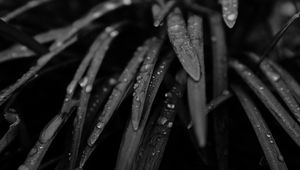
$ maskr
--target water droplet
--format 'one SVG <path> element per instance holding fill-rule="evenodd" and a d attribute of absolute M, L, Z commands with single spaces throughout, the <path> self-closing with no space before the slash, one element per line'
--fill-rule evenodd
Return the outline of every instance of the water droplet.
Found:
<path fill-rule="evenodd" d="M 91 92 L 92 90 L 92 86 L 90 85 L 88 85 L 85 90 L 87 93 Z"/>
<path fill-rule="evenodd" d="M 165 97 L 172 97 L 172 93 L 169 92 L 165 94 Z"/>
<path fill-rule="evenodd" d="M 67 88 L 67 93 L 69 94 L 73 93 L 76 85 L 74 81 L 72 81 Z"/>
<path fill-rule="evenodd" d="M 123 0 L 123 3 L 126 5 L 128 5 L 132 3 L 132 0 Z"/>
<path fill-rule="evenodd" d="M 135 83 L 133 87 L 135 89 L 137 89 L 139 85 L 138 83 Z"/>
<path fill-rule="evenodd" d="M 86 77 L 85 77 L 81 80 L 83 81 L 79 81 L 81 82 L 79 83 L 81 87 L 85 87 L 86 86 L 88 82 L 88 78 Z"/>
<path fill-rule="evenodd" d="M 112 77 L 109 81 L 109 84 L 112 85 L 116 84 L 117 82 L 117 80 L 113 78 Z"/>
<path fill-rule="evenodd" d="M 228 90 L 224 90 L 222 94 L 225 96 L 229 95 L 229 91 Z"/>
<path fill-rule="evenodd" d="M 110 34 L 111 37 L 113 37 L 117 36 L 119 32 L 117 31 L 112 31 Z"/>
<path fill-rule="evenodd" d="M 175 105 L 173 104 L 167 104 L 167 107 L 170 109 L 174 109 L 175 107 Z"/>
<path fill-rule="evenodd" d="M 101 121 L 97 123 L 96 127 L 100 129 L 103 128 L 104 124 L 104 122 L 101 122 Z"/>
<path fill-rule="evenodd" d="M 29 155 L 31 156 L 37 153 L 37 149 L 38 148 L 34 147 L 30 150 Z"/>
<path fill-rule="evenodd" d="M 173 123 L 171 122 L 168 123 L 168 128 L 171 128 L 173 125 Z"/>
<path fill-rule="evenodd" d="M 236 19 L 236 15 L 234 14 L 229 14 L 227 17 L 228 20 L 232 21 Z"/>
<path fill-rule="evenodd" d="M 284 161 L 284 157 L 282 155 L 278 155 L 278 160 L 282 162 Z"/>
<path fill-rule="evenodd" d="M 162 125 L 163 125 L 167 122 L 167 118 L 163 117 L 162 117 L 158 119 L 158 123 Z"/>
<path fill-rule="evenodd" d="M 152 64 L 147 64 L 143 66 L 141 70 L 145 71 L 151 68 L 152 66 Z"/>

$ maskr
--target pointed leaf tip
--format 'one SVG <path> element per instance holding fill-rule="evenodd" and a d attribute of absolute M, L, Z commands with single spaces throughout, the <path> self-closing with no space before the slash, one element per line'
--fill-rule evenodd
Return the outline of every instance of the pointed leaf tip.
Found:
<path fill-rule="evenodd" d="M 221 0 L 222 9 L 223 19 L 226 24 L 229 28 L 233 28 L 234 24 L 235 25 L 237 17 L 238 17 L 238 0 Z"/>

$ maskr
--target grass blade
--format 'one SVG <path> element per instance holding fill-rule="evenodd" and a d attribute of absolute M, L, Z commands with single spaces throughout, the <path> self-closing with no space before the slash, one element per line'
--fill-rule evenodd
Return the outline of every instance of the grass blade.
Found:
<path fill-rule="evenodd" d="M 227 82 L 228 80 L 227 75 L 228 69 L 227 58 L 227 54 L 224 30 L 221 19 L 220 15 L 214 12 L 209 18 L 210 29 L 211 33 L 212 52 L 213 78 L 213 97 L 219 96 L 222 92 L 228 88 Z M 229 137 L 228 126 L 229 122 L 226 109 L 222 109 L 222 111 L 214 116 L 213 120 L 214 122 L 214 128 L 217 158 L 218 162 L 219 169 L 225 170 L 228 169 L 228 159 Z"/>
<path fill-rule="evenodd" d="M 265 60 L 261 62 L 259 66 L 263 73 L 267 78 L 272 85 L 283 100 L 288 107 L 289 109 L 295 117 L 298 122 L 300 123 L 300 107 L 299 105 L 291 93 L 291 91 L 290 89 L 282 78 L 282 76 L 269 64 L 269 60 Z M 250 58 L 256 62 L 259 62 L 259 57 L 253 54 L 249 56 L 251 57 Z"/>
<path fill-rule="evenodd" d="M 51 45 L 50 49 L 57 48 L 55 47 L 59 46 L 71 37 L 76 33 L 83 28 L 88 25 L 95 20 L 98 19 L 108 13 L 112 11 L 127 5 L 129 5 L 133 2 L 126 0 L 120 0 L 118 1 L 108 1 L 102 2 L 98 4 L 93 8 L 84 16 L 72 23 L 72 24 L 65 33 L 60 37 Z"/>
<path fill-rule="evenodd" d="M 129 62 L 120 77 L 118 82 L 114 88 L 101 114 L 97 119 L 96 126 L 94 127 L 92 132 L 88 138 L 87 145 L 84 150 L 80 161 L 79 168 L 83 168 L 84 165 L 87 160 L 92 153 L 96 146 L 96 142 L 101 134 L 103 130 L 115 111 L 122 101 L 122 99 L 130 85 L 130 82 L 132 82 L 137 71 L 140 65 L 143 61 L 146 54 L 149 50 L 151 45 L 155 42 L 155 39 L 149 39 L 139 48 L 137 50 L 134 55 L 134 56 Z"/>
<path fill-rule="evenodd" d="M 237 86 L 232 87 L 234 91 L 246 113 L 249 119 L 258 139 L 262 149 L 265 155 L 271 169 L 274 170 L 287 170 L 287 168 L 279 149 L 272 135 L 272 134 L 267 125 L 263 119 L 260 112 L 252 100 L 241 88 Z"/>
<path fill-rule="evenodd" d="M 16 83 L 5 89 L 0 92 L 0 105 L 1 105 L 18 89 L 22 86 L 28 81 L 50 61 L 53 57 L 61 52 L 66 48 L 71 45 L 76 41 L 76 37 L 75 37 L 70 40 L 56 49 L 52 51 L 38 59 L 37 63 L 36 65 L 31 67 L 20 79 L 18 79 Z"/>
<path fill-rule="evenodd" d="M 29 48 L 38 54 L 43 55 L 49 52 L 47 48 L 46 48 L 34 39 L 28 35 L 22 32 L 0 19 L 0 32 L 3 34 L 7 35 L 8 37 L 13 39 Z"/>
<path fill-rule="evenodd" d="M 238 16 L 238 0 L 220 0 L 222 7 L 222 9 L 223 19 L 226 24 L 229 28 L 232 28 L 235 24 L 236 20 Z"/>
<path fill-rule="evenodd" d="M 181 12 L 179 8 L 176 8 L 168 15 L 167 20 L 167 28 L 169 39 L 178 58 L 186 72 L 196 81 L 200 79 L 202 73 L 201 72 L 200 68 L 199 61 L 195 47 L 194 48 L 188 34 L 186 27 L 186 24 L 184 20 Z"/>
<path fill-rule="evenodd" d="M 177 101 L 182 97 L 184 88 L 181 84 L 175 84 L 169 92 L 165 94 L 165 98 L 164 105 L 158 118 L 154 124 L 152 128 L 150 125 L 151 130 L 150 134 L 145 137 L 140 147 L 135 164 L 133 169 L 155 170 L 159 169 L 160 163 L 162 159 L 164 152 L 170 133 L 174 121 L 176 110 Z"/>
<path fill-rule="evenodd" d="M 92 49 L 91 52 L 94 52 L 92 58 L 91 65 L 87 71 L 87 75 L 83 78 L 81 83 L 80 84 L 81 88 L 82 88 L 80 96 L 79 107 L 77 111 L 77 114 L 74 121 L 73 134 L 73 136 L 70 155 L 69 160 L 69 169 L 71 170 L 75 168 L 79 150 L 79 147 L 82 140 L 82 134 L 84 123 L 86 119 L 86 116 L 87 108 L 90 96 L 90 93 L 92 90 L 96 76 L 99 70 L 106 53 L 112 41 L 119 33 L 118 29 L 120 29 L 121 24 L 117 24 L 117 25 L 107 27 L 104 32 L 104 33 L 99 34 L 101 35 L 96 39 L 96 43 L 94 44 L 100 44 L 102 45 L 98 46 L 96 50 Z"/>
<path fill-rule="evenodd" d="M 129 123 L 124 134 L 121 145 L 119 151 L 116 167 L 116 170 L 126 170 L 131 169 L 134 162 L 134 160 L 136 153 L 137 153 L 139 144 L 144 133 L 144 131 L 146 124 L 148 120 L 152 105 L 155 97 L 162 81 L 165 76 L 170 64 L 172 60 L 172 53 L 171 56 L 168 56 L 164 58 L 163 59 L 156 67 L 154 72 L 151 78 L 150 85 L 147 91 L 146 96 L 143 112 L 142 114 L 143 116 L 141 120 L 139 128 L 136 131 L 130 123 Z"/>
<path fill-rule="evenodd" d="M 226 90 L 222 92 L 222 94 L 217 97 L 216 97 L 211 101 L 207 104 L 207 113 L 210 113 L 211 112 L 220 105 L 226 101 L 230 98 L 232 97 L 232 93 L 231 93 L 227 90 Z"/>
<path fill-rule="evenodd" d="M 198 55 L 199 63 L 201 70 L 202 76 L 200 80 L 196 81 L 188 77 L 187 84 L 188 98 L 189 108 L 194 127 L 194 130 L 200 147 L 204 147 L 206 143 L 206 112 L 207 114 L 206 100 L 205 71 L 203 43 L 203 33 L 202 18 L 195 15 L 191 15 L 188 19 L 188 32 L 191 39 L 193 45 L 197 51 Z"/>
<path fill-rule="evenodd" d="M 146 98 L 146 94 L 149 87 L 151 78 L 154 68 L 155 65 L 157 61 L 160 50 L 163 44 L 163 40 L 157 40 L 152 47 L 148 53 L 147 56 L 142 65 L 137 76 L 136 81 L 133 88 L 134 88 L 133 98 L 132 107 L 132 117 L 131 119 L 133 128 L 136 130 L 139 128 L 141 117 L 142 119 L 142 114 L 145 103 Z"/>
<path fill-rule="evenodd" d="M 8 130 L 1 139 L 0 142 L 0 153 L 13 141 L 17 134 L 19 127 L 19 125 L 21 121 L 19 117 L 16 113 L 11 112 L 7 112 L 9 113 L 4 114 L 4 118 L 10 123 L 9 129 Z"/>
<path fill-rule="evenodd" d="M 49 0 L 32 0 L 28 2 L 24 5 L 18 8 L 2 17 L 0 18 L 3 20 L 6 22 L 7 22 L 15 18 L 25 12 L 31 9 L 41 5 L 45 3 L 51 1 Z"/>
<path fill-rule="evenodd" d="M 255 94 L 259 97 L 261 101 L 268 109 L 277 121 L 286 132 L 299 147 L 300 145 L 300 128 L 280 103 L 275 97 L 269 90 L 264 83 L 257 78 L 246 66 L 236 60 L 230 62 L 230 66 L 237 72 L 249 86 Z"/>
<path fill-rule="evenodd" d="M 265 50 L 263 52 L 262 57 L 261 57 L 259 62 L 257 63 L 259 64 L 266 58 L 267 58 L 278 42 L 283 36 L 288 29 L 300 16 L 300 12 L 298 12 L 292 16 L 288 21 L 276 34 L 271 43 L 269 43 Z"/>

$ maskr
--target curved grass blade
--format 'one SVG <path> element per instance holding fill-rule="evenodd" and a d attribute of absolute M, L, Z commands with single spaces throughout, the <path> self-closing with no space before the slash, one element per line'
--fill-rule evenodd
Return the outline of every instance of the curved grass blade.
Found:
<path fill-rule="evenodd" d="M 159 27 L 162 23 L 163 21 L 166 17 L 172 10 L 175 6 L 176 5 L 176 1 L 172 0 L 170 1 L 169 1 L 161 7 L 156 4 L 154 4 L 154 9 L 155 13 L 153 13 L 154 19 L 154 23 L 152 24 L 156 27 Z"/>
<path fill-rule="evenodd" d="M 288 169 L 277 145 L 272 135 L 272 134 L 267 125 L 262 117 L 260 112 L 252 100 L 240 87 L 236 86 L 232 86 L 232 88 L 238 98 L 248 117 L 255 132 L 260 144 L 263 151 L 269 164 L 271 170 L 286 170 Z"/>
<path fill-rule="evenodd" d="M 155 42 L 156 42 L 155 39 L 148 39 L 142 46 L 138 48 L 133 57 L 129 62 L 123 72 L 119 78 L 118 82 L 114 88 L 111 95 L 106 103 L 102 112 L 97 119 L 96 125 L 88 138 L 87 145 L 84 150 L 80 161 L 79 168 L 83 168 L 84 165 L 87 160 L 94 150 L 96 146 L 96 142 L 112 115 L 120 104 L 130 84 L 133 80 L 136 73 L 140 65 L 143 61 L 146 54 L 149 50 L 151 45 Z"/>
<path fill-rule="evenodd" d="M 261 80 L 259 80 L 257 76 L 253 73 L 244 65 L 236 60 L 230 62 L 230 66 L 236 71 L 238 75 L 240 75 L 243 79 L 257 96 L 270 112 L 281 126 L 297 145 L 300 146 L 300 128 L 297 124 L 284 108 L 280 103 Z"/>
<path fill-rule="evenodd" d="M 183 86 L 177 83 L 172 88 L 169 92 L 165 94 L 166 99 L 165 99 L 163 107 L 159 116 L 157 120 L 152 127 L 148 127 L 152 129 L 150 129 L 150 133 L 146 136 L 141 144 L 137 158 L 135 163 L 132 169 L 155 170 L 159 169 L 159 168 L 164 152 L 174 121 L 176 110 L 177 101 L 182 97 L 184 88 Z"/>
<path fill-rule="evenodd" d="M 134 88 L 133 98 L 132 107 L 132 117 L 131 119 L 133 128 L 136 130 L 139 128 L 141 117 L 142 119 L 142 114 L 145 103 L 146 98 L 146 94 L 149 87 L 151 78 L 154 68 L 155 65 L 157 61 L 160 50 L 163 44 L 163 40 L 157 40 L 152 47 L 148 53 L 147 56 L 142 65 L 137 76 L 136 81 L 133 88 Z"/>
<path fill-rule="evenodd" d="M 91 59 L 88 54 L 83 60 L 80 65 L 75 74 L 72 81 L 71 82 L 68 86 L 66 91 L 67 91 L 62 108 L 59 114 L 54 117 L 45 127 L 42 131 L 38 140 L 33 148 L 32 148 L 25 161 L 18 169 L 36 170 L 39 166 L 44 156 L 55 137 L 59 131 L 63 126 L 69 118 L 73 112 L 75 108 L 79 105 L 77 100 L 73 99 L 74 94 L 75 90 L 78 85 L 80 80 L 83 76 L 91 60 Z M 93 54 L 94 53 L 94 49 L 93 47 L 92 49 L 93 45 L 90 50 Z"/>
<path fill-rule="evenodd" d="M 96 116 L 102 106 L 109 96 L 112 91 L 113 87 L 116 85 L 117 81 L 117 77 L 120 77 L 118 76 L 114 76 L 110 78 L 109 78 L 99 85 L 95 87 L 95 92 L 91 93 L 92 97 L 91 95 L 90 100 L 88 104 L 88 108 L 86 118 L 85 128 L 83 129 L 86 129 L 86 133 L 88 133 L 88 132 L 92 126 L 93 123 L 96 118 Z M 99 82 L 95 83 L 98 84 Z"/>
<path fill-rule="evenodd" d="M 298 12 L 292 16 L 289 20 L 276 34 L 271 43 L 269 43 L 265 50 L 263 52 L 262 57 L 261 57 L 259 62 L 257 63 L 259 64 L 266 58 L 267 58 L 278 42 L 283 36 L 288 29 L 300 16 L 300 12 Z"/>
<path fill-rule="evenodd" d="M 278 71 L 278 72 L 289 87 L 289 88 L 292 92 L 292 93 L 297 101 L 299 104 L 300 102 L 300 86 L 298 82 L 294 79 L 292 75 L 289 74 L 291 73 L 289 73 L 283 68 L 274 62 L 272 61 L 268 62 L 272 65 L 274 69 Z"/>
<path fill-rule="evenodd" d="M 126 170 L 131 169 L 134 162 L 134 159 L 138 150 L 138 147 L 140 143 L 150 113 L 154 99 L 157 93 L 159 87 L 165 76 L 170 64 L 172 60 L 172 54 L 169 54 L 171 55 L 163 58 L 163 59 L 156 67 L 151 78 L 150 85 L 147 91 L 142 115 L 144 116 L 142 117 L 139 128 L 136 131 L 130 123 L 128 124 L 122 140 L 121 146 L 120 147 L 117 161 L 115 170 Z"/>
<path fill-rule="evenodd" d="M 54 48 L 57 46 L 59 46 L 67 40 L 84 27 L 86 26 L 95 20 L 98 19 L 108 13 L 112 11 L 127 5 L 131 5 L 132 4 L 131 0 L 120 0 L 116 1 L 108 1 L 102 2 L 97 5 L 90 10 L 87 14 L 74 22 L 72 24 L 65 33 L 60 37 L 51 45 L 50 49 Z"/>
<path fill-rule="evenodd" d="M 287 85 L 282 78 L 282 77 L 268 62 L 268 60 L 265 60 L 261 62 L 259 66 L 263 73 L 267 78 L 272 85 L 283 100 L 288 107 L 289 109 L 295 117 L 298 122 L 300 123 L 300 107 L 299 105 L 291 93 L 291 91 Z M 259 62 L 259 57 L 254 54 L 253 54 L 249 57 L 254 60 L 256 61 L 254 62 Z"/>
<path fill-rule="evenodd" d="M 294 79 L 292 75 L 289 73 L 283 68 L 278 64 L 270 59 L 266 58 L 263 60 L 265 61 L 269 64 L 276 70 L 283 80 L 287 85 L 292 93 L 293 97 L 294 96 L 298 103 L 300 103 L 300 86 L 298 82 Z M 255 57 L 255 60 L 259 60 L 257 55 L 250 53 L 249 56 Z"/>
<path fill-rule="evenodd" d="M 7 22 L 15 18 L 25 12 L 31 9 L 41 5 L 45 3 L 51 1 L 49 0 L 32 0 L 28 2 L 24 5 L 18 8 L 2 17 L 0 18 L 3 20 L 6 22 Z"/>
<path fill-rule="evenodd" d="M 19 44 L 17 44 L 5 50 L 0 52 L 0 63 L 15 59 L 29 57 L 34 56 L 34 52 L 26 47 L 26 46 Z M 41 33 L 35 36 L 34 37 L 35 40 L 40 43 L 44 43 L 52 41 L 57 39 L 63 35 L 69 28 L 67 27 L 63 27 L 65 28 L 60 28 Z"/>
<path fill-rule="evenodd" d="M 167 28 L 169 39 L 178 58 L 186 72 L 195 80 L 198 81 L 200 78 L 202 73 L 201 73 L 198 56 L 197 57 L 197 52 L 193 46 L 188 34 L 186 27 L 186 24 L 184 20 L 181 12 L 179 8 L 176 8 L 168 15 L 167 20 Z"/>
<path fill-rule="evenodd" d="M 67 42 L 56 49 L 52 51 L 38 59 L 38 60 L 35 66 L 32 66 L 21 78 L 17 80 L 17 82 L 5 89 L 0 92 L 0 106 L 18 89 L 31 79 L 34 75 L 44 67 L 53 57 L 61 52 L 66 48 L 71 45 L 77 40 L 76 37 L 74 37 Z"/>
<path fill-rule="evenodd" d="M 119 30 L 121 26 L 122 25 L 118 24 L 116 25 L 107 27 L 104 33 L 103 33 L 97 38 L 96 43 L 102 44 L 96 49 L 93 55 L 93 60 L 91 61 L 91 65 L 87 71 L 87 75 L 83 78 L 81 83 L 80 84 L 81 88 L 82 88 L 80 96 L 79 109 L 78 107 L 76 118 L 75 116 L 73 131 L 73 136 L 70 155 L 69 160 L 69 169 L 71 170 L 75 168 L 79 150 L 79 147 L 82 140 L 82 134 L 84 123 L 86 119 L 86 115 L 88 103 L 95 79 L 107 51 L 113 39 L 119 34 Z"/>
<path fill-rule="evenodd" d="M 191 39 L 193 45 L 197 51 L 198 55 L 199 63 L 201 70 L 202 76 L 200 80 L 196 81 L 188 77 L 187 86 L 188 96 L 188 100 L 189 108 L 194 127 L 194 129 L 197 139 L 198 143 L 200 147 L 204 147 L 206 143 L 206 115 L 207 111 L 206 102 L 206 97 L 205 74 L 204 54 L 203 49 L 203 33 L 202 18 L 195 15 L 191 15 L 188 19 L 188 32 Z"/>
<path fill-rule="evenodd" d="M 19 125 L 21 121 L 19 117 L 16 113 L 12 112 L 7 112 L 9 113 L 4 114 L 4 118 L 10 123 L 8 131 L 7 131 L 1 139 L 0 142 L 0 153 L 13 141 L 17 134 L 18 133 Z"/>
<path fill-rule="evenodd" d="M 229 28 L 231 28 L 235 25 L 237 17 L 238 17 L 238 0 L 220 0 L 220 2 L 222 6 L 222 12 L 224 21 Z"/>
<path fill-rule="evenodd" d="M 210 113 L 211 112 L 220 105 L 226 101 L 230 98 L 232 97 L 232 93 L 231 93 L 227 90 L 226 90 L 222 92 L 222 94 L 217 97 L 216 97 L 211 101 L 208 103 L 207 108 L 207 113 Z"/>
<path fill-rule="evenodd" d="M 0 31 L 3 35 L 4 34 L 10 38 L 11 38 L 17 41 L 22 44 L 23 44 L 27 47 L 31 49 L 36 53 L 42 55 L 43 55 L 49 52 L 47 48 L 46 48 L 34 39 L 28 35 L 22 32 L 0 19 Z"/>

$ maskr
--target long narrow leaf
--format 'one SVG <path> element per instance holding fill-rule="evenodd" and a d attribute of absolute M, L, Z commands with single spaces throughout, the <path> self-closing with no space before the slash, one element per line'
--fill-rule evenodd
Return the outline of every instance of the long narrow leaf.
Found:
<path fill-rule="evenodd" d="M 188 34 L 186 27 L 186 24 L 184 20 L 181 12 L 179 8 L 176 8 L 168 15 L 167 20 L 167 29 L 169 38 L 174 50 L 176 53 L 178 58 L 186 72 L 195 80 L 199 80 L 202 74 L 200 68 L 198 56 L 194 46 L 193 46 Z"/>
<path fill-rule="evenodd" d="M 169 92 L 165 94 L 166 99 L 165 99 L 163 107 L 159 117 L 157 118 L 153 128 L 151 130 L 150 134 L 145 137 L 140 147 L 139 154 L 138 152 L 136 162 L 132 169 L 155 170 L 159 169 L 160 164 L 162 159 L 172 126 L 173 126 L 176 110 L 177 101 L 181 98 L 183 93 L 184 87 L 179 84 L 175 84 Z"/>
<path fill-rule="evenodd" d="M 199 63 L 202 75 L 201 80 L 196 81 L 188 77 L 187 86 L 188 96 L 188 100 L 190 112 L 194 127 L 194 130 L 200 147 L 204 147 L 206 143 L 206 115 L 207 111 L 206 102 L 205 69 L 204 59 L 203 40 L 203 33 L 202 18 L 195 15 L 190 15 L 188 21 L 188 32 L 191 39 L 192 43 L 196 50 L 198 54 Z"/>
<path fill-rule="evenodd" d="M 262 103 L 266 106 L 277 121 L 286 132 L 299 147 L 300 145 L 300 128 L 280 103 L 261 80 L 244 65 L 236 60 L 230 62 L 230 66 L 238 73 L 249 86 L 252 90 L 260 99 Z"/>
<path fill-rule="evenodd" d="M 287 168 L 279 149 L 272 135 L 272 134 L 267 125 L 262 117 L 260 112 L 250 97 L 238 86 L 234 86 L 232 87 L 247 115 L 255 132 L 260 144 L 263 151 L 265 155 L 271 169 L 274 170 L 287 170 Z"/>
<path fill-rule="evenodd" d="M 150 39 L 146 41 L 145 42 L 142 47 L 138 48 L 133 57 L 129 62 L 120 77 L 118 82 L 114 88 L 102 112 L 97 119 L 97 122 L 95 127 L 94 127 L 92 132 L 88 138 L 87 145 L 84 150 L 80 161 L 79 168 L 83 168 L 84 165 L 87 160 L 94 150 L 96 146 L 96 142 L 101 134 L 103 130 L 115 111 L 122 101 L 122 99 L 126 92 L 129 87 L 130 82 L 132 82 L 137 71 L 140 65 L 143 61 L 146 54 L 149 50 L 151 45 L 155 42 L 156 42 L 155 39 Z"/>
<path fill-rule="evenodd" d="M 170 64 L 172 60 L 171 56 L 167 56 L 157 65 L 151 78 L 150 85 L 146 94 L 145 104 L 142 115 L 143 115 L 142 121 L 140 123 L 138 130 L 135 130 L 131 125 L 131 124 L 128 125 L 124 134 L 121 145 L 119 151 L 116 167 L 116 170 L 126 170 L 131 169 L 134 162 L 134 159 L 138 150 L 138 147 L 145 129 L 146 124 L 148 120 L 152 105 L 155 97 L 162 81 L 165 76 Z"/>
<path fill-rule="evenodd" d="M 163 41 L 157 41 L 155 45 L 151 48 L 147 55 L 147 56 L 142 65 L 137 76 L 136 81 L 133 88 L 134 88 L 133 98 L 132 107 L 132 117 L 131 119 L 133 127 L 136 131 L 139 127 L 141 118 L 142 118 L 142 114 L 145 103 L 146 98 L 146 94 L 149 87 L 151 78 L 154 68 L 155 65 L 157 61 L 159 53 L 163 43 Z"/>

